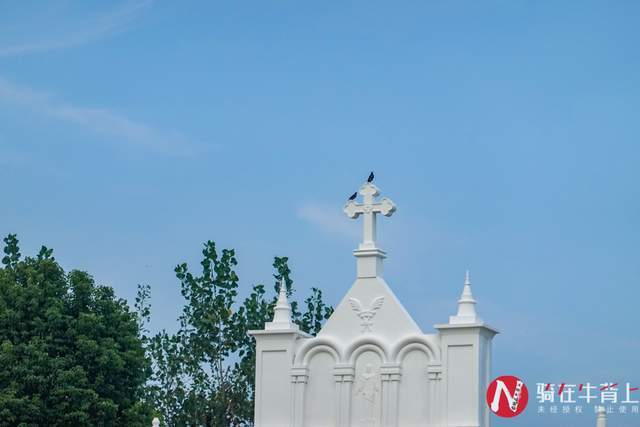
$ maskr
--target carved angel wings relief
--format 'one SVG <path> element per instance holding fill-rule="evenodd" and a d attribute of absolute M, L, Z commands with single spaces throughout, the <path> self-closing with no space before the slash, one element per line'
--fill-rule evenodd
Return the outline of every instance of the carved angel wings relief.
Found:
<path fill-rule="evenodd" d="M 363 327 L 362 332 L 372 332 L 373 320 L 375 316 L 377 311 L 381 308 L 384 302 L 384 296 L 380 296 L 373 299 L 370 305 L 364 309 L 359 299 L 354 298 L 350 298 L 349 301 L 352 309 L 356 314 L 362 321 L 361 326 Z"/>

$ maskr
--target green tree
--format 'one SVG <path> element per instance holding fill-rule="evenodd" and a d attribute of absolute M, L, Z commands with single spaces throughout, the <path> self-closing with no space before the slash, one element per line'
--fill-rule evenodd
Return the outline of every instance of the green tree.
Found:
<path fill-rule="evenodd" d="M 179 319 L 179 330 L 175 335 L 162 331 L 148 340 L 148 351 L 153 363 L 153 376 L 148 393 L 154 406 L 161 414 L 164 422 L 170 426 L 229 426 L 250 425 L 253 421 L 255 349 L 254 339 L 247 334 L 250 329 L 263 329 L 265 322 L 271 321 L 280 284 L 284 280 L 288 295 L 292 297 L 294 290 L 287 257 L 276 257 L 273 264 L 274 270 L 275 292 L 268 297 L 264 285 L 254 285 L 248 297 L 241 302 L 237 301 L 239 282 L 235 269 L 237 262 L 234 250 L 224 248 L 219 255 L 214 242 L 208 241 L 204 246 L 201 274 L 194 275 L 184 263 L 174 268 L 186 301 Z M 312 293 L 304 302 L 305 311 L 301 313 L 297 301 L 292 301 L 292 318 L 305 331 L 315 335 L 333 310 L 323 302 L 321 290 L 313 288 Z M 141 286 L 139 290 L 139 310 L 148 312 L 149 287 Z"/>
<path fill-rule="evenodd" d="M 0 379 L 0 426 L 126 426 L 148 425 L 151 413 L 143 403 L 144 384 L 150 372 L 149 362 L 145 357 L 138 316 L 130 310 L 125 301 L 117 298 L 110 287 L 96 285 L 88 273 L 74 270 L 67 275 L 55 260 L 50 249 L 43 247 L 36 257 L 21 258 L 16 235 L 10 235 L 5 238 L 3 266 L 0 270 Z"/>

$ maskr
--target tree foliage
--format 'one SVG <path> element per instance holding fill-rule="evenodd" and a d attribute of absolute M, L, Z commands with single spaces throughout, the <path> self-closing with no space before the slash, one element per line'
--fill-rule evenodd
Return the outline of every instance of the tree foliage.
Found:
<path fill-rule="evenodd" d="M 178 320 L 178 331 L 172 334 L 164 331 L 151 336 L 147 328 L 151 314 L 149 286 L 139 286 L 134 311 L 108 287 L 96 285 L 89 273 L 76 270 L 66 273 L 54 258 L 52 250 L 42 246 L 37 256 L 22 258 L 16 236 L 11 234 L 4 239 L 5 244 L 0 271 L 0 417 L 0 426 L 148 426 L 153 415 L 160 415 L 165 426 L 230 426 L 251 425 L 253 421 L 255 349 L 254 339 L 247 334 L 250 329 L 261 329 L 272 319 L 280 283 L 284 281 L 292 306 L 292 319 L 306 332 L 315 335 L 334 310 L 324 303 L 321 291 L 315 287 L 301 305 L 294 298 L 295 292 L 287 257 L 274 258 L 273 293 L 261 284 L 253 286 L 245 299 L 238 298 L 239 282 L 235 252 L 229 248 L 218 251 L 213 241 L 205 243 L 199 272 L 194 274 L 184 262 L 174 269 L 185 302 Z"/>
<path fill-rule="evenodd" d="M 250 329 L 262 329 L 272 318 L 280 282 L 284 280 L 290 298 L 295 294 L 287 257 L 275 257 L 274 262 L 274 291 L 269 297 L 263 284 L 255 285 L 244 301 L 238 301 L 238 277 L 235 271 L 237 261 L 234 250 L 224 248 L 219 254 L 214 243 L 207 241 L 202 252 L 201 272 L 195 276 L 183 262 L 174 269 L 180 284 L 181 292 L 186 301 L 179 319 L 179 329 L 174 335 L 163 331 L 148 339 L 148 351 L 153 363 L 153 376 L 148 395 L 168 426 L 228 426 L 251 425 L 253 420 L 255 349 L 254 339 L 247 334 Z M 303 313 L 296 301 L 292 301 L 292 319 L 305 331 L 314 335 L 319 331 L 323 321 L 331 315 L 333 309 L 325 304 L 320 289 L 313 288 L 310 296 L 304 300 Z M 143 285 L 139 290 L 137 305 L 143 319 L 149 312 L 149 288 Z"/>
<path fill-rule="evenodd" d="M 0 426 L 126 426 L 147 425 L 151 415 L 144 403 L 143 389 L 151 368 L 145 355 L 137 314 L 130 311 L 125 301 L 117 298 L 110 287 L 96 285 L 88 273 L 76 270 L 66 274 L 53 257 L 51 248 L 42 247 L 37 256 L 21 259 L 16 235 L 10 235 L 5 238 L 4 255 L 0 272 L 0 381 Z"/>

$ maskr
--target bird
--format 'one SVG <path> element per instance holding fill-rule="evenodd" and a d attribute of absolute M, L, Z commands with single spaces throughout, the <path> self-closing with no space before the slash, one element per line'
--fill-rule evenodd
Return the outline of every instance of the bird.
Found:
<path fill-rule="evenodd" d="M 367 181 L 369 183 L 371 183 L 374 179 L 374 172 L 372 171 L 369 175 Z"/>
<path fill-rule="evenodd" d="M 350 201 L 355 200 L 355 197 L 356 199 L 358 193 L 357 192 L 357 191 L 353 193 L 348 199 Z"/>

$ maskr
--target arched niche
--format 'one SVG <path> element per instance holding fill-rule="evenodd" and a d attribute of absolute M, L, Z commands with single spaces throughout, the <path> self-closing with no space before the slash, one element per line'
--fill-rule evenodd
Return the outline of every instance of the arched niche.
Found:
<path fill-rule="evenodd" d="M 402 375 L 398 391 L 398 425 L 405 427 L 427 426 L 432 408 L 430 407 L 429 384 L 428 372 L 429 356 L 424 346 L 413 344 L 409 344 L 399 355 L 399 359 Z"/>
<path fill-rule="evenodd" d="M 305 355 L 305 359 L 308 370 L 308 377 L 304 402 L 304 427 L 323 427 L 336 425 L 337 413 L 336 402 L 333 397 L 335 393 L 334 368 L 337 360 L 335 350 L 327 346 L 315 346 Z"/>

